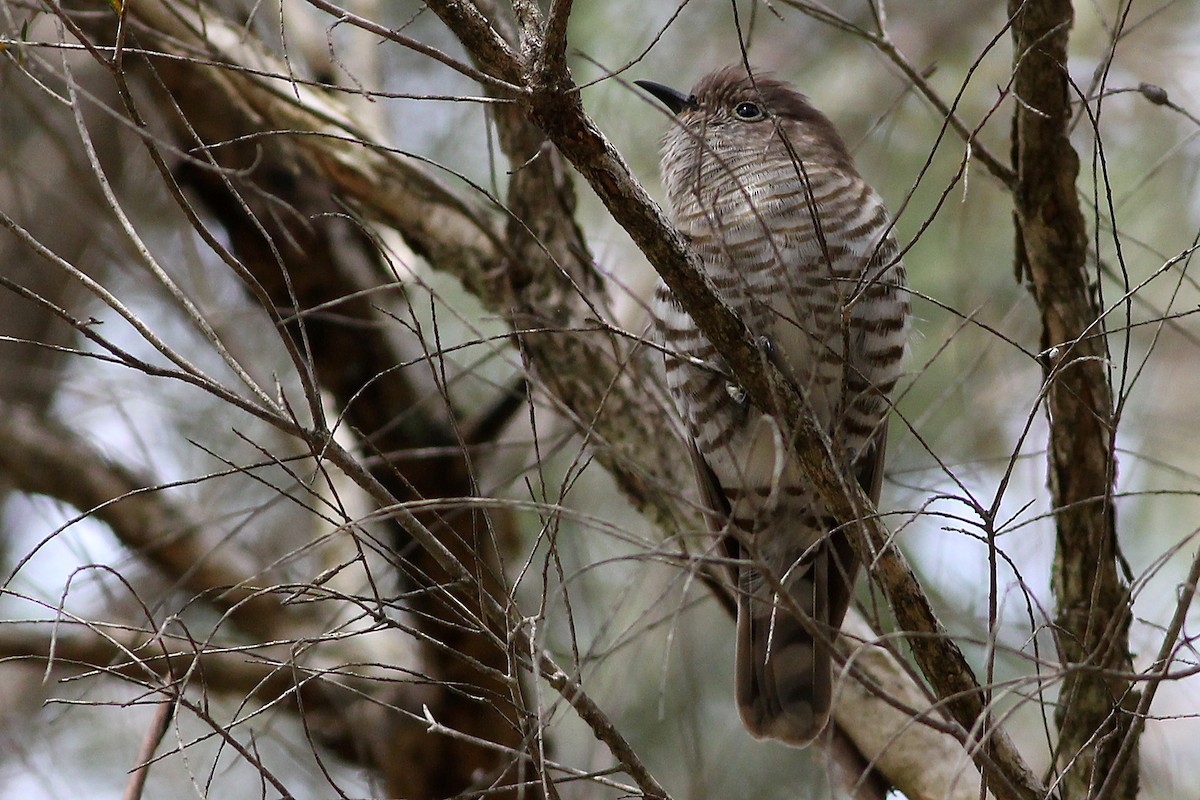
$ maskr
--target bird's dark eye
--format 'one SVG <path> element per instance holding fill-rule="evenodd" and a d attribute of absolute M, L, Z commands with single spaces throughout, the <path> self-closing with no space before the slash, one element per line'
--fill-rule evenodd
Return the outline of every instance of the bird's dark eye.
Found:
<path fill-rule="evenodd" d="M 757 104 L 750 102 L 742 102 L 737 105 L 734 110 L 735 115 L 740 119 L 746 121 L 754 121 L 764 118 L 763 110 Z"/>

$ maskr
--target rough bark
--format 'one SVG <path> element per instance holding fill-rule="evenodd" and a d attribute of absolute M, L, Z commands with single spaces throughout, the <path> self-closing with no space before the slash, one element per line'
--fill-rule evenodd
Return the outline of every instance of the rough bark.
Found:
<path fill-rule="evenodd" d="M 1112 770 L 1114 755 L 1130 725 L 1138 694 L 1131 687 L 1128 638 L 1130 595 L 1119 573 L 1113 489 L 1117 472 L 1112 392 L 1107 373 L 1109 361 L 1100 305 L 1086 273 L 1087 231 L 1076 186 L 1080 162 L 1067 134 L 1072 114 L 1067 52 L 1073 9 L 1069 0 L 1011 1 L 1016 103 L 1012 145 L 1017 177 L 1014 193 L 1018 277 L 1027 281 L 1041 315 L 1046 405 L 1050 423 L 1049 478 L 1057 535 L 1052 583 L 1057 606 L 1056 637 L 1065 673 L 1055 716 L 1059 731 L 1056 762 L 1063 773 L 1060 785 L 1063 798 L 1090 797 Z M 1137 790 L 1137 757 L 1125 762 L 1115 797 L 1133 798 Z"/>

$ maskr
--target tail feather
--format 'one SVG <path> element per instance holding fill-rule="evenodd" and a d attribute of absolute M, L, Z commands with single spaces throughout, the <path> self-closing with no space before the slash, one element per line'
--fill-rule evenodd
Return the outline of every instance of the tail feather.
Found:
<path fill-rule="evenodd" d="M 828 725 L 833 691 L 831 646 L 849 606 L 859 564 L 847 534 L 834 519 L 810 515 L 802 527 L 796 510 L 762 530 L 730 532 L 733 513 L 727 492 L 693 442 L 691 456 L 712 530 L 721 532 L 720 551 L 735 567 L 737 622 L 735 693 L 741 719 L 752 735 L 803 747 L 813 741 Z M 878 502 L 887 429 L 881 426 L 855 460 L 855 476 L 872 501 Z M 775 572 L 776 582 L 765 581 L 743 558 L 765 558 L 777 562 L 766 565 Z M 771 587 L 781 581 L 790 601 L 777 603 Z M 794 611 L 802 611 L 805 622 Z M 781 545 L 778 535 L 787 536 Z"/>
<path fill-rule="evenodd" d="M 829 648 L 829 633 L 816 637 L 794 614 L 793 608 L 799 608 L 817 629 L 830 630 L 829 585 L 829 560 L 825 553 L 819 553 L 804 574 L 787 582 L 791 603 L 769 601 L 770 590 L 760 582 L 751 567 L 742 567 L 738 608 L 736 670 L 736 700 L 743 721 L 749 731 L 758 738 L 772 738 L 797 746 L 807 745 L 821 733 L 829 718 L 832 696 L 832 658 Z"/>

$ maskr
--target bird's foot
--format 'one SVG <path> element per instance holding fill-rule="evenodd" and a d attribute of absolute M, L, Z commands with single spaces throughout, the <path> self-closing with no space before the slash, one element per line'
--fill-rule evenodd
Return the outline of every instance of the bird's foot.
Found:
<path fill-rule="evenodd" d="M 727 394 L 741 410 L 745 410 L 749 403 L 749 399 L 748 394 L 744 388 L 736 383 L 729 381 L 725 386 Z"/>
<path fill-rule="evenodd" d="M 748 394 L 744 387 L 731 380 L 726 382 L 726 391 L 728 395 L 743 412 L 749 406 L 750 402 Z M 775 346 L 768 336 L 759 336 L 756 340 L 756 344 L 764 360 L 776 363 L 775 359 L 776 355 Z"/>
<path fill-rule="evenodd" d="M 758 336 L 756 343 L 763 357 L 767 360 L 774 362 L 776 355 L 775 347 L 771 339 L 766 336 Z"/>

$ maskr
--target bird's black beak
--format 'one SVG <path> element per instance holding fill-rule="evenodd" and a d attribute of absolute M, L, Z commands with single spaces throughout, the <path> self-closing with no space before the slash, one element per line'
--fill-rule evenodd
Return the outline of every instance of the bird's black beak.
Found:
<path fill-rule="evenodd" d="M 677 114 L 685 110 L 694 110 L 698 108 L 695 95 L 686 95 L 672 88 L 652 81 L 640 80 L 635 80 L 634 83 L 644 89 L 665 105 L 673 113 Z"/>

